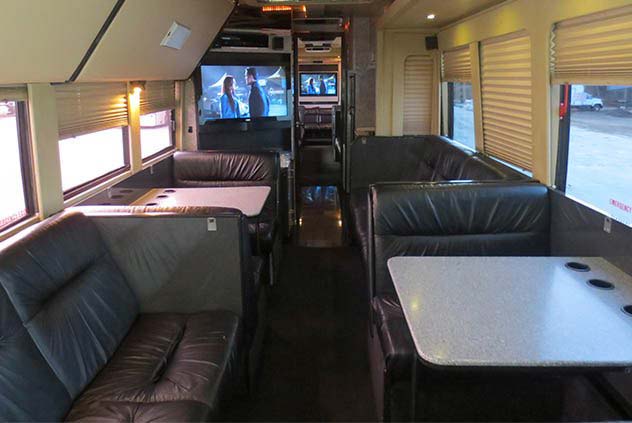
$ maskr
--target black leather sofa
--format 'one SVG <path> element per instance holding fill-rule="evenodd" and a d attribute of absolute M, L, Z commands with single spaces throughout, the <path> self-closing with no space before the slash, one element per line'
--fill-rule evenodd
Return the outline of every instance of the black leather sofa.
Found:
<path fill-rule="evenodd" d="M 97 420 L 102 421 L 207 421 L 217 417 L 221 401 L 238 384 L 244 331 L 237 313 L 217 309 L 191 312 L 140 312 L 144 307 L 136 290 L 132 288 L 97 226 L 90 218 L 78 213 L 71 213 L 45 221 L 28 234 L 0 250 L 0 419 L 7 421 Z"/>
<path fill-rule="evenodd" d="M 431 182 L 457 180 L 488 181 L 513 181 L 530 179 L 524 175 L 497 161 L 468 149 L 444 137 L 428 135 L 429 136 L 383 137 L 364 137 L 356 139 L 351 147 L 349 207 L 351 212 L 352 232 L 355 241 L 361 246 L 365 260 L 368 246 L 368 191 L 371 184 L 382 182 Z"/>
<path fill-rule="evenodd" d="M 279 227 L 280 218 L 279 214 L 280 168 L 278 153 L 274 152 L 197 151 L 199 152 L 177 152 L 174 156 L 174 187 L 182 188 L 205 187 L 268 186 L 272 189 L 260 216 L 248 218 L 249 228 L 252 240 L 251 244 L 257 253 L 267 255 L 272 252 Z"/>
<path fill-rule="evenodd" d="M 435 183 L 387 183 L 373 185 L 370 190 L 369 210 L 370 214 L 368 260 L 371 332 L 370 339 L 370 357 L 375 396 L 379 415 L 386 420 L 398 420 L 406 418 L 408 409 L 402 402 L 408 391 L 410 383 L 410 363 L 414 356 L 413 344 L 387 266 L 388 258 L 398 256 L 547 256 L 550 251 L 550 227 L 549 194 L 546 186 L 535 183 L 509 182 L 439 182 Z"/>

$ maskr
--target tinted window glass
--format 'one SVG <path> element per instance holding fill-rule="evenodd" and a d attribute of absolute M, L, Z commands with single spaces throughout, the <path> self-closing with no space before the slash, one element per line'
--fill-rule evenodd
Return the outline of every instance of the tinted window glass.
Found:
<path fill-rule="evenodd" d="M 127 164 L 125 145 L 126 140 L 125 133 L 126 128 L 120 127 L 60 140 L 59 144 L 62 176 L 62 189 L 66 192 L 107 175 L 112 172 L 125 168 Z"/>
<path fill-rule="evenodd" d="M 152 113 L 140 116 L 141 132 L 141 144 L 142 158 L 144 159 L 169 148 L 173 146 L 173 142 L 171 122 L 171 110 Z"/>
<path fill-rule="evenodd" d="M 632 226 L 632 86 L 595 86 L 573 85 L 571 95 L 571 110 L 568 163 L 566 186 L 566 193 L 607 213 L 617 220 Z"/>
<path fill-rule="evenodd" d="M 20 143 L 20 133 L 18 123 L 18 106 L 17 102 L 0 101 L 0 178 L 1 182 L 0 187 L 0 230 L 5 228 L 29 215 L 26 198 L 23 174 L 23 160 Z"/>
<path fill-rule="evenodd" d="M 474 112 L 473 110 L 472 89 L 471 83 L 451 82 L 452 97 L 452 101 L 450 105 L 453 118 L 452 129 L 452 138 L 457 141 L 475 150 Z"/>

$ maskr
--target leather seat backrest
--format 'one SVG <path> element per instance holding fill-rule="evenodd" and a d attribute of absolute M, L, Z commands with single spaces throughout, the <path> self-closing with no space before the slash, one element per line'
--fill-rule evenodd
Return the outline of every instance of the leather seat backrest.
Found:
<path fill-rule="evenodd" d="M 471 158 L 474 153 L 458 146 L 451 142 L 447 139 L 438 137 L 432 137 L 428 140 L 431 146 L 428 150 L 432 152 L 432 159 L 428 162 L 429 166 L 433 168 L 432 181 L 456 180 L 460 177 L 462 166 Z"/>
<path fill-rule="evenodd" d="M 73 399 L 80 393 L 108 361 L 131 326 L 138 312 L 138 305 L 134 295 L 105 245 L 94 223 L 81 214 L 75 213 L 48 220 L 38 226 L 32 233 L 8 247 L 0 253 L 0 282 L 7 293 L 21 320 L 50 367 Z"/>
<path fill-rule="evenodd" d="M 351 189 L 362 188 L 368 189 L 369 184 L 381 182 L 412 180 L 431 180 L 433 169 L 426 164 L 425 155 L 428 147 L 423 136 L 417 137 L 364 137 L 356 139 L 351 146 L 351 162 L 350 177 Z"/>
<path fill-rule="evenodd" d="M 269 186 L 271 191 L 264 209 L 265 214 L 276 215 L 278 190 L 279 168 L 279 162 L 277 153 L 271 152 L 258 152 L 254 153 L 240 152 L 198 151 L 200 152 L 179 152 L 174 155 L 174 174 L 175 188 L 210 187 Z"/>
<path fill-rule="evenodd" d="M 465 162 L 461 168 L 457 179 L 462 180 L 487 181 L 491 181 L 495 180 L 498 181 L 507 179 L 506 174 L 502 172 L 500 168 L 492 166 L 492 165 L 482 160 L 478 157 L 472 157 L 465 161 Z"/>
<path fill-rule="evenodd" d="M 506 165 L 495 159 L 480 153 L 476 153 L 476 158 L 488 166 L 492 167 L 497 172 L 502 175 L 502 180 L 513 181 L 523 181 L 528 180 L 534 182 L 536 180 L 515 169 L 511 168 L 510 166 Z"/>
<path fill-rule="evenodd" d="M 252 185 L 269 185 L 274 183 L 278 176 L 278 167 L 275 153 L 269 152 L 252 153 L 236 152 L 179 152 L 174 155 L 174 172 L 176 187 L 225 186 Z"/>
<path fill-rule="evenodd" d="M 387 259 L 397 256 L 534 256 L 549 254 L 549 235 L 550 225 L 548 191 L 546 186 L 533 183 L 434 183 L 378 184 L 371 187 L 370 200 L 369 255 L 369 270 L 372 290 L 376 294 L 394 294 L 394 289 L 387 267 Z"/>
<path fill-rule="evenodd" d="M 3 288 L 0 289 L 0 421 L 59 421 L 64 417 L 70 408 L 72 400 L 65 387 L 55 375 L 38 349 L 24 326 Z"/>

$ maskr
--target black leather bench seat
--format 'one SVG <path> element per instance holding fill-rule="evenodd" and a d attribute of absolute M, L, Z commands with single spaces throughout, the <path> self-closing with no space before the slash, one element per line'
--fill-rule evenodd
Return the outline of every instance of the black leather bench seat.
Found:
<path fill-rule="evenodd" d="M 279 170 L 278 157 L 276 153 L 269 152 L 253 153 L 209 151 L 199 151 L 197 152 L 179 152 L 174 155 L 174 186 L 181 188 L 258 186 L 269 186 L 271 190 L 267 200 L 259 216 L 248 218 L 248 227 L 251 238 L 251 244 L 257 253 L 268 254 L 272 249 L 279 226 L 277 205 Z"/>
<path fill-rule="evenodd" d="M 377 183 L 398 182 L 486 181 L 512 181 L 529 180 L 527 176 L 497 161 L 468 149 L 444 137 L 427 135 L 416 137 L 378 137 L 362 138 L 352 143 L 351 186 L 349 201 L 351 214 L 353 237 L 361 246 L 366 260 L 368 233 L 367 193 L 370 185 Z"/>
<path fill-rule="evenodd" d="M 384 385 L 375 390 L 377 395 L 385 398 L 383 416 L 396 415 L 391 408 L 391 394 L 397 389 L 394 384 L 409 383 L 411 363 L 414 357 L 414 345 L 387 266 L 388 260 L 395 256 L 548 256 L 550 244 L 550 220 L 548 192 L 547 187 L 536 183 L 506 182 L 467 183 L 462 181 L 442 183 L 392 183 L 376 184 L 371 187 L 370 214 L 368 267 L 370 276 L 372 335 L 379 338 L 380 358 L 372 361 L 378 362 L 384 379 Z"/>
<path fill-rule="evenodd" d="M 187 421 L 192 419 L 206 421 L 215 416 L 222 381 L 232 379 L 236 366 L 240 326 L 238 317 L 228 312 L 215 311 L 191 315 L 175 314 L 148 314 L 140 316 L 110 361 L 73 405 L 67 420 L 153 421 L 158 418 L 162 420 Z"/>
<path fill-rule="evenodd" d="M 230 312 L 217 310 L 191 314 L 160 313 L 156 314 L 140 314 L 137 298 L 110 252 L 94 222 L 80 214 L 68 214 L 42 222 L 30 234 L 0 251 L 0 421 L 114 421 L 204 421 L 216 416 L 221 399 L 238 383 L 242 330 L 239 316 Z"/>

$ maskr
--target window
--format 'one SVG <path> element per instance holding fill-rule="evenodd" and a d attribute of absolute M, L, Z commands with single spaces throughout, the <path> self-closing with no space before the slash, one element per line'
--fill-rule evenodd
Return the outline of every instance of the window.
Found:
<path fill-rule="evenodd" d="M 569 195 L 593 206 L 625 224 L 632 226 L 632 86 L 617 86 L 573 85 L 570 89 L 570 108 L 564 118 L 569 121 L 560 137 L 560 143 L 567 143 L 566 173 L 559 182 L 566 183 L 561 187 Z M 560 157 L 561 162 L 566 158 Z"/>
<path fill-rule="evenodd" d="M 457 82 L 450 82 L 448 85 L 449 95 L 448 93 L 449 105 L 449 137 L 473 149 L 476 148 L 475 142 L 474 113 L 471 83 Z"/>
<path fill-rule="evenodd" d="M 34 213 L 34 207 L 31 194 L 30 150 L 26 128 L 26 110 L 25 103 L 13 101 L 0 101 L 0 178 L 1 182 L 0 188 L 0 231 L 26 218 Z"/>
<path fill-rule="evenodd" d="M 474 123 L 474 110 L 471 81 L 472 81 L 471 51 L 469 45 L 452 50 L 443 52 L 442 59 L 442 79 L 447 85 L 447 131 L 449 137 L 473 149 L 476 149 Z"/>
<path fill-rule="evenodd" d="M 604 212 L 632 227 L 632 37 L 632 5 L 558 22 L 553 27 L 551 57 L 552 83 L 561 85 L 559 144 L 556 183 L 559 189 L 565 190 L 567 194 Z"/>
<path fill-rule="evenodd" d="M 151 158 L 173 147 L 172 110 L 166 110 L 147 114 L 140 116 L 141 134 L 141 150 L 143 159 Z"/>
<path fill-rule="evenodd" d="M 108 179 L 129 169 L 127 85 L 121 82 L 113 83 L 63 84 L 55 86 L 59 129 L 59 147 L 64 198 L 68 199 L 103 182 Z"/>
<path fill-rule="evenodd" d="M 127 127 L 118 127 L 68 138 L 60 140 L 59 145 L 62 176 L 62 186 L 66 199 L 101 182 L 103 178 L 112 176 L 129 168 L 127 133 Z"/>

